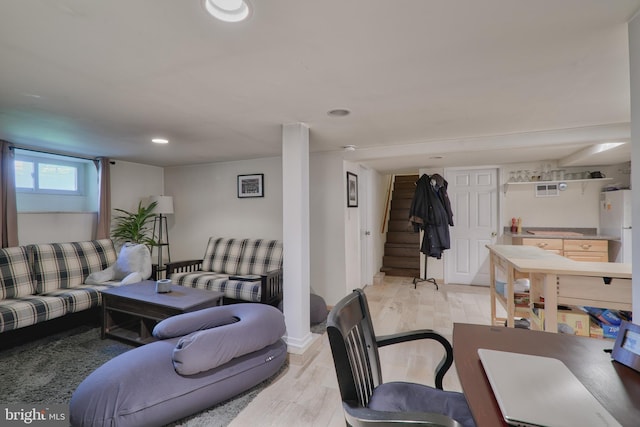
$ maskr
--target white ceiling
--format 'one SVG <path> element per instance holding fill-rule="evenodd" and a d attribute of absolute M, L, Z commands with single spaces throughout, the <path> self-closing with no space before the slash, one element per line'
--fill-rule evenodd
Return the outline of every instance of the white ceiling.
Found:
<path fill-rule="evenodd" d="M 358 150 L 343 154 L 348 160 L 361 161 L 382 172 L 428 166 L 461 166 L 561 159 L 600 141 L 629 140 L 630 100 L 627 22 L 640 7 L 640 0 L 321 0 L 251 0 L 253 16 L 242 24 L 223 24 L 206 15 L 200 0 L 1 0 L 0 5 L 0 137 L 23 146 L 88 156 L 103 156 L 161 166 L 216 162 L 281 155 L 281 124 L 303 121 L 311 127 L 311 151 L 341 150 L 344 145 L 357 144 Z M 629 143 L 607 159 L 580 159 L 577 164 L 608 164 L 630 160 Z M 327 116 L 328 109 L 347 108 L 353 113 L 340 119 Z M 172 140 L 167 146 L 157 146 L 149 141 L 158 135 Z"/>

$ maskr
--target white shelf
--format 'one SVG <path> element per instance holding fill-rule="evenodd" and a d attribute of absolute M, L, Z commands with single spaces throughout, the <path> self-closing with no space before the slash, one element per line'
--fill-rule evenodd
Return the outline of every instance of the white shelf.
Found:
<path fill-rule="evenodd" d="M 533 185 L 540 184 L 550 184 L 559 183 L 563 182 L 568 184 L 573 183 L 581 183 L 582 189 L 583 194 L 586 187 L 589 183 L 596 182 L 611 181 L 613 178 L 593 178 L 591 179 L 563 180 L 541 181 L 512 182 L 506 182 L 504 185 L 504 194 L 506 195 L 509 186 Z"/>

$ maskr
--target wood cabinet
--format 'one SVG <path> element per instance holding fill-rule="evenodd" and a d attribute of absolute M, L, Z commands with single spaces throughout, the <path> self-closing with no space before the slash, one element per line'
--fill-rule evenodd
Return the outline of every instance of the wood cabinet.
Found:
<path fill-rule="evenodd" d="M 608 262 L 608 240 L 595 240 L 573 239 L 564 239 L 563 246 L 563 255 L 568 258 L 578 261 L 603 262 Z"/>
<path fill-rule="evenodd" d="M 541 249 L 550 251 L 559 255 L 563 255 L 563 239 L 535 238 L 520 238 L 521 242 L 518 244 L 529 246 L 535 246 Z"/>
<path fill-rule="evenodd" d="M 561 255 L 576 261 L 601 262 L 608 262 L 608 240 L 584 239 L 539 238 L 517 237 L 513 237 L 511 242 L 515 245 L 532 246 Z"/>

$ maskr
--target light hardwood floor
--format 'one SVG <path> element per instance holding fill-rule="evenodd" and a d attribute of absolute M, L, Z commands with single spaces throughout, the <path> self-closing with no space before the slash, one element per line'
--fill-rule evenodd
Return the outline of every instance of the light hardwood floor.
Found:
<path fill-rule="evenodd" d="M 420 283 L 415 290 L 410 278 L 386 277 L 382 285 L 365 287 L 376 334 L 382 335 L 415 329 L 433 329 L 447 337 L 451 341 L 454 322 L 490 325 L 490 310 L 489 289 L 484 287 L 457 285 L 440 285 L 440 291 L 428 283 Z M 249 404 L 230 425 L 234 427 L 257 426 L 345 426 L 331 353 L 326 334 L 321 337 L 322 346 L 318 353 L 303 366 L 290 365 L 284 373 Z M 436 343 L 419 341 L 380 348 L 383 377 L 385 381 L 409 381 L 433 385 L 433 371 L 443 354 Z M 444 386 L 446 390 L 461 390 L 454 364 L 445 377 Z"/>

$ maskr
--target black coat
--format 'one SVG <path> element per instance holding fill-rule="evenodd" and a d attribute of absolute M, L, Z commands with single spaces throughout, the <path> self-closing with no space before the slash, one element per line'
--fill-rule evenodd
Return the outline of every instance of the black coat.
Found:
<path fill-rule="evenodd" d="M 438 174 L 429 176 L 424 173 L 416 183 L 416 188 L 410 209 L 409 218 L 414 227 L 415 231 L 424 230 L 421 252 L 429 256 L 440 259 L 443 251 L 450 248 L 449 226 L 453 226 L 453 214 L 447 192 L 448 182 Z"/>

